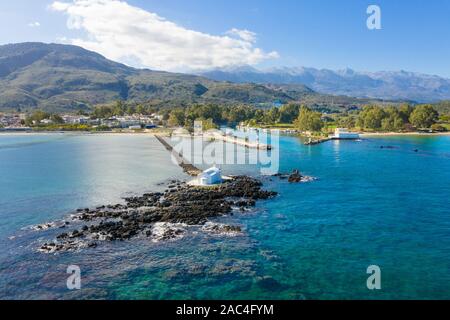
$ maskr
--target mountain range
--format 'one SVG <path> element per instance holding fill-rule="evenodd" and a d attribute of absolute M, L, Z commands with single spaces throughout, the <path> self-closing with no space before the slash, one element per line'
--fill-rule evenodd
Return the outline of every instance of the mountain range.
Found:
<path fill-rule="evenodd" d="M 199 75 L 193 75 L 133 68 L 107 59 L 100 54 L 71 45 L 34 43 L 19 43 L 0 46 L 0 111 L 16 110 L 29 111 L 40 109 L 55 112 L 90 110 L 93 106 L 123 100 L 139 103 L 147 103 L 161 107 L 187 106 L 194 103 L 243 104 L 265 107 L 291 102 L 303 103 L 318 108 L 351 108 L 370 103 L 392 103 L 375 98 L 401 99 L 422 101 L 427 97 L 431 100 L 450 98 L 449 81 L 441 78 L 407 73 L 393 73 L 363 74 L 348 70 L 341 72 L 301 68 L 297 69 L 280 69 L 268 71 L 259 71 L 253 68 L 245 68 L 213 71 Z M 372 94 L 366 93 L 370 88 Z"/>
<path fill-rule="evenodd" d="M 281 88 L 271 88 L 265 85 L 247 83 L 237 84 L 212 80 L 199 76 L 131 68 L 109 60 L 98 54 L 76 46 L 56 44 L 30 43 L 20 43 L 0 46 L 0 110 L 17 110 L 28 111 L 39 108 L 51 111 L 67 111 L 91 108 L 95 105 L 121 100 L 150 103 L 162 106 L 181 106 L 193 103 L 263 104 L 284 103 L 298 99 L 304 95 L 315 95 L 313 91 L 300 84 L 288 94 Z"/>
<path fill-rule="evenodd" d="M 320 69 L 301 67 L 288 68 L 288 67 L 260 70 L 250 67 L 241 67 L 219 70 L 215 70 L 203 73 L 201 75 L 214 80 L 238 83 L 249 82 L 263 84 L 269 83 L 302 84 L 320 93 L 335 95 L 343 95 L 362 98 L 393 100 L 407 100 L 419 102 L 432 102 L 450 99 L 450 79 L 432 75 L 402 71 L 358 72 L 348 68 L 336 71 L 325 69 Z"/>

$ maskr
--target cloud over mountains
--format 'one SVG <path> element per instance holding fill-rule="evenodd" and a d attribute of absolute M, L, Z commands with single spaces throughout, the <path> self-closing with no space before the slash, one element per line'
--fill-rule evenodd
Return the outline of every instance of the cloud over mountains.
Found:
<path fill-rule="evenodd" d="M 214 35 L 185 28 L 156 14 L 131 5 L 124 1 L 114 0 L 75 0 L 71 2 L 54 1 L 50 6 L 52 10 L 66 14 L 68 18 L 67 23 L 68 28 L 84 31 L 87 36 L 68 40 L 72 44 L 100 53 L 110 59 L 131 65 L 161 70 L 177 71 L 200 70 L 246 65 L 254 65 L 268 59 L 278 58 L 278 52 L 266 52 L 255 46 L 256 40 L 256 34 L 248 30 L 231 29 L 223 35 Z"/>

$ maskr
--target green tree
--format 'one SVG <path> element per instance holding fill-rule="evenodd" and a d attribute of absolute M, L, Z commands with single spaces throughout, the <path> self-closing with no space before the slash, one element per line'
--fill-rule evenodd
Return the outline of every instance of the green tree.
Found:
<path fill-rule="evenodd" d="M 195 120 L 198 121 L 202 121 L 202 127 L 203 131 L 205 131 L 213 129 L 217 129 L 219 128 L 210 117 L 210 119 L 199 118 Z"/>
<path fill-rule="evenodd" d="M 283 105 L 280 109 L 280 122 L 283 123 L 292 123 L 298 118 L 300 106 L 299 108 L 299 105 L 293 104 L 286 104 L 288 105 Z"/>
<path fill-rule="evenodd" d="M 450 122 L 450 114 L 442 114 L 444 115 L 440 115 L 439 120 L 439 121 L 446 122 Z"/>
<path fill-rule="evenodd" d="M 257 123 L 255 119 L 252 119 L 248 120 L 247 124 L 251 127 L 253 127 L 257 125 Z"/>
<path fill-rule="evenodd" d="M 63 124 L 64 122 L 63 118 L 59 115 L 57 114 L 53 114 L 50 116 L 50 120 L 54 123 L 59 124 Z"/>
<path fill-rule="evenodd" d="M 92 113 L 91 118 L 103 118 L 103 119 L 112 117 L 114 115 L 114 111 L 112 107 L 110 106 L 98 106 L 96 107 L 95 107 Z"/>
<path fill-rule="evenodd" d="M 76 115 L 81 116 L 88 116 L 89 114 L 88 112 L 82 109 L 79 109 L 76 114 Z"/>
<path fill-rule="evenodd" d="M 254 116 L 254 120 L 257 122 L 255 123 L 262 123 L 264 120 L 264 111 L 260 110 L 262 109 L 257 109 Z"/>
<path fill-rule="evenodd" d="M 183 126 L 185 125 L 185 121 L 186 119 L 184 110 L 180 108 L 179 108 L 171 111 L 168 119 L 168 125 L 172 127 Z"/>
<path fill-rule="evenodd" d="M 277 107 L 273 107 L 265 112 L 264 117 L 264 122 L 267 124 L 274 124 L 279 122 L 280 115 L 279 110 Z"/>
<path fill-rule="evenodd" d="M 136 108 L 133 106 L 128 106 L 126 110 L 126 114 L 128 115 L 132 115 L 136 113 Z"/>
<path fill-rule="evenodd" d="M 396 110 L 392 112 L 388 112 L 386 117 L 382 120 L 382 124 L 381 126 L 382 130 L 387 131 L 399 131 L 403 129 L 404 129 L 404 122 L 402 118 Z"/>
<path fill-rule="evenodd" d="M 447 131 L 447 128 L 440 124 L 436 124 L 438 123 L 431 125 L 431 129 L 434 131 L 439 132 L 443 132 Z"/>
<path fill-rule="evenodd" d="M 27 125 L 31 125 L 35 122 L 38 123 L 43 120 L 45 119 L 49 119 L 50 118 L 50 114 L 41 110 L 36 110 L 36 111 L 32 113 L 29 117 L 27 117 L 25 122 Z"/>
<path fill-rule="evenodd" d="M 254 118 L 256 110 L 253 108 L 246 106 L 231 106 L 233 107 L 223 108 L 222 113 L 222 119 L 229 124 L 238 124 L 238 123 L 247 121 Z"/>
<path fill-rule="evenodd" d="M 321 114 L 317 112 L 315 112 L 308 108 L 304 106 L 302 106 L 300 110 L 299 115 L 296 121 L 295 120 L 295 125 L 299 130 L 304 131 L 319 131 L 324 127 L 324 123 L 321 118 Z"/>
<path fill-rule="evenodd" d="M 144 105 L 140 104 L 136 107 L 136 113 L 142 115 L 148 114 L 147 113 L 147 111 Z"/>
<path fill-rule="evenodd" d="M 412 113 L 409 119 L 411 124 L 415 126 L 417 128 L 429 128 L 434 124 L 437 122 L 439 115 L 437 111 L 430 105 L 421 105 L 416 107 Z"/>
<path fill-rule="evenodd" d="M 405 124 L 408 123 L 409 123 L 409 118 L 414 109 L 411 105 L 404 103 L 406 104 L 402 104 L 399 108 L 399 112 L 400 116 Z"/>
<path fill-rule="evenodd" d="M 117 101 L 116 101 L 115 105 L 113 108 L 113 115 L 117 116 L 121 116 L 125 115 L 127 107 L 124 101 L 119 100 Z"/>
<path fill-rule="evenodd" d="M 337 120 L 337 123 L 339 127 L 350 128 L 354 128 L 356 125 L 357 120 L 356 116 L 352 115 L 346 115 L 341 117 L 340 116 Z"/>
<path fill-rule="evenodd" d="M 172 113 L 168 110 L 163 110 L 162 113 L 162 117 L 163 121 L 168 121 L 170 117 L 170 113 Z"/>
<path fill-rule="evenodd" d="M 384 119 L 386 115 L 382 108 L 377 106 L 365 106 L 361 112 L 360 113 L 357 122 L 357 126 L 358 126 L 365 129 L 373 129 L 371 130 L 381 129 L 382 125 L 382 120 Z"/>

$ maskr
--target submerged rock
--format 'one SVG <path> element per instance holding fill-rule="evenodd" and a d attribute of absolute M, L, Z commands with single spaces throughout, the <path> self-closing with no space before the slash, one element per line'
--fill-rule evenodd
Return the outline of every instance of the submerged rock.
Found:
<path fill-rule="evenodd" d="M 208 222 L 202 227 L 202 231 L 213 234 L 229 236 L 236 236 L 242 234 L 242 230 L 241 227 L 237 226 L 232 226 L 218 223 Z"/>
<path fill-rule="evenodd" d="M 256 281 L 257 285 L 264 289 L 264 290 L 275 291 L 281 290 L 283 289 L 283 285 L 271 276 L 264 276 L 262 277 L 258 277 Z"/>
<path fill-rule="evenodd" d="M 288 179 L 288 182 L 293 183 L 297 183 L 301 182 L 303 177 L 302 176 L 299 171 L 300 170 L 294 170 L 291 174 Z"/>
<path fill-rule="evenodd" d="M 41 231 L 51 229 L 56 227 L 56 223 L 52 222 L 48 223 L 47 223 L 31 226 L 30 229 L 36 231 Z"/>
<path fill-rule="evenodd" d="M 238 275 L 244 277 L 254 277 L 256 274 L 256 267 L 254 261 L 233 259 L 225 259 L 227 260 L 220 261 L 215 265 L 212 268 L 209 272 L 209 276 L 221 277 L 233 274 Z"/>
<path fill-rule="evenodd" d="M 91 242 L 80 240 L 68 240 L 70 241 L 60 242 L 56 242 L 44 243 L 38 250 L 39 252 L 51 254 L 49 253 L 55 253 L 61 251 L 76 251 L 84 248 L 91 247 L 95 247 L 96 245 L 97 244 Z"/>
<path fill-rule="evenodd" d="M 175 240 L 179 239 L 183 237 L 186 231 L 182 226 L 183 225 L 177 224 L 165 223 L 157 222 L 153 227 L 151 236 L 153 242 L 158 242 L 162 241 Z"/>

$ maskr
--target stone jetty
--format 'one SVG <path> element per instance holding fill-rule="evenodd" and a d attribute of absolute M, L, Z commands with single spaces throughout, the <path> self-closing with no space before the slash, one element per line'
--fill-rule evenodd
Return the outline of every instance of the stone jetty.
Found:
<path fill-rule="evenodd" d="M 202 171 L 185 159 L 184 159 L 182 154 L 175 151 L 171 145 L 162 137 L 155 134 L 155 138 L 173 155 L 176 160 L 178 164 L 183 170 L 185 173 L 191 176 L 198 176 Z"/>
<path fill-rule="evenodd" d="M 309 146 L 313 145 L 317 145 L 325 142 L 330 141 L 333 139 L 331 138 L 316 138 L 318 139 L 309 138 L 307 142 L 306 142 L 303 144 Z"/>

